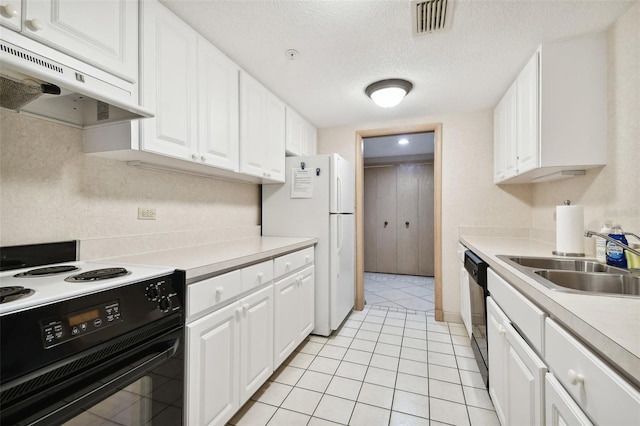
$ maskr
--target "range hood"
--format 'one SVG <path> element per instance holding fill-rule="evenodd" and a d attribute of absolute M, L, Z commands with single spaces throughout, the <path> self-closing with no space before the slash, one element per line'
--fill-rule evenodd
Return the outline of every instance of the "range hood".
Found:
<path fill-rule="evenodd" d="M 86 128 L 143 118 L 154 117 L 152 112 L 135 104 L 133 93 L 135 85 L 111 76 L 89 65 L 82 64 L 82 69 L 71 67 L 68 63 L 78 64 L 77 60 L 56 52 L 56 61 L 46 56 L 47 49 L 43 46 L 42 52 L 34 48 L 38 44 L 30 43 L 31 51 L 8 41 L 3 37 L 0 41 L 0 106 L 75 127 Z M 66 64 L 65 58 L 70 58 Z"/>

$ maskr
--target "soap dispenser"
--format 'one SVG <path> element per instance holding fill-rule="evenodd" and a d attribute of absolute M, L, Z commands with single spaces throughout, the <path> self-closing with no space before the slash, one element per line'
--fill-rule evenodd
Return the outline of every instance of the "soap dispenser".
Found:
<path fill-rule="evenodd" d="M 627 262 L 624 251 L 624 248 L 607 240 L 606 247 L 606 263 L 611 266 L 627 269 Z M 620 225 L 614 223 L 608 236 L 627 245 L 628 244 Z"/>

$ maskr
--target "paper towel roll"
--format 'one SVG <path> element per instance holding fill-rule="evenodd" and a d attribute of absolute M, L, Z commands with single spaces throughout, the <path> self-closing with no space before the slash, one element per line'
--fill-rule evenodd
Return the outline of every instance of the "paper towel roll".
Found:
<path fill-rule="evenodd" d="M 584 255 L 584 212 L 582 206 L 572 205 L 564 205 L 562 206 L 556 206 L 556 250 L 557 254 L 574 255 Z"/>

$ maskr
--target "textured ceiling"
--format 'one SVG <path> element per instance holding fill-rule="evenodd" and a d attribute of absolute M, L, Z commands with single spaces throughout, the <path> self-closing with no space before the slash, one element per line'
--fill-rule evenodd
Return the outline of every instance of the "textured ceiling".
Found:
<path fill-rule="evenodd" d="M 263 0 L 259 1 L 183 0 L 159 0 L 165 5 L 276 94 L 319 128 L 429 114 L 464 112 L 493 108 L 540 43 L 605 29 L 636 2 L 611 0 L 511 0 L 507 1 L 455 0 L 450 29 L 418 37 L 412 34 L 411 2 L 402 0 L 386 1 L 319 1 Z M 414 83 L 414 89 L 398 107 L 391 109 L 378 108 L 363 92 L 368 84 L 384 78 L 404 78 Z M 286 49 L 295 49 L 301 53 L 292 61 L 285 56 Z"/>

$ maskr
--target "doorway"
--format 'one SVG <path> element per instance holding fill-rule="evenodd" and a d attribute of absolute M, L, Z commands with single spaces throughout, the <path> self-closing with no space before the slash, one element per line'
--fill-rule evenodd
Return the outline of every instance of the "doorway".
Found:
<path fill-rule="evenodd" d="M 365 209 L 369 206 L 365 206 L 365 164 L 363 152 L 364 144 L 362 139 L 401 134 L 412 134 L 432 132 L 433 136 L 434 150 L 432 158 L 433 176 L 432 180 L 433 184 L 433 264 L 432 268 L 435 303 L 435 319 L 443 321 L 442 298 L 441 263 L 441 140 L 442 124 L 428 124 L 424 125 L 384 129 L 360 131 L 356 132 L 356 226 L 357 230 L 356 245 L 356 309 L 363 309 L 364 305 L 365 253 Z M 412 226 L 412 220 L 404 219 L 399 224 L 401 229 Z M 425 163 L 424 159 L 416 159 L 413 164 Z M 401 256 L 401 263 L 408 260 L 407 256 Z M 388 222 L 387 227 L 391 225 L 390 220 L 383 220 L 381 223 Z M 398 219 L 396 218 L 395 230 L 398 230 Z M 416 265 L 416 262 L 410 259 L 408 263 Z M 416 227 L 420 227 L 418 221 L 414 219 Z M 374 168 L 370 162 L 369 167 Z M 419 231 L 414 226 L 414 231 Z"/>

